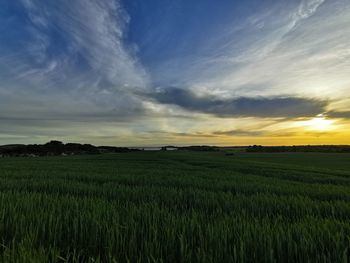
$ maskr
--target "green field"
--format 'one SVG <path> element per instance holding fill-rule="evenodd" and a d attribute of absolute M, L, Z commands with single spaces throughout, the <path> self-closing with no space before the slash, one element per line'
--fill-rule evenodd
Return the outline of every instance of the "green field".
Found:
<path fill-rule="evenodd" d="M 314 153 L 296 154 L 237 154 L 229 157 L 222 152 L 206 153 L 180 152 L 145 152 L 65 157 L 19 158 L 0 158 L 0 262 L 309 262 L 350 262 L 350 154 L 318 154 Z"/>

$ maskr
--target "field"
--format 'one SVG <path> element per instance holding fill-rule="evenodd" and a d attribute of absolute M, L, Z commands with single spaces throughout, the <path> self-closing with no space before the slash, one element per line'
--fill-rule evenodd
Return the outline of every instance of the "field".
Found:
<path fill-rule="evenodd" d="M 206 153 L 198 152 L 138 152 L 133 153 L 62 157 L 18 158 L 0 158 L 0 262 L 309 262 L 350 262 L 350 154 L 246 154 L 240 153 L 230 157 L 221 152 Z"/>

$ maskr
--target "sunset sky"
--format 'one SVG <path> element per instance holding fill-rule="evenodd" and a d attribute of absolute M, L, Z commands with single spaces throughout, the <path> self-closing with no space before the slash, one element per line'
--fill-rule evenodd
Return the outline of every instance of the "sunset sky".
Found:
<path fill-rule="evenodd" d="M 0 144 L 23 143 L 43 143 L 52 139 L 101 145 L 140 146 L 205 144 L 218 145 L 233 145 L 350 144 L 350 0 L 344 0 L 135 0 L 2 0 L 0 7 Z"/>

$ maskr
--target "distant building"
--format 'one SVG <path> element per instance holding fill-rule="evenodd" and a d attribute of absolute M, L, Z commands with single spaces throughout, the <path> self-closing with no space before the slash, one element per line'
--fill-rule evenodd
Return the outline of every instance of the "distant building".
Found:
<path fill-rule="evenodd" d="M 178 150 L 178 148 L 173 146 L 165 146 L 160 149 L 163 151 L 173 151 Z"/>

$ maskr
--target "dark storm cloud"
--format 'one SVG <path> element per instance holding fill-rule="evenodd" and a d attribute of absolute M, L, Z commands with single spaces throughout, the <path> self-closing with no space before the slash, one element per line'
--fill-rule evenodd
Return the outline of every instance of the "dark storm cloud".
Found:
<path fill-rule="evenodd" d="M 290 118 L 303 117 L 310 117 L 325 112 L 325 109 L 328 103 L 327 101 L 305 98 L 295 97 L 274 97 L 270 98 L 264 97 L 243 97 L 223 99 L 212 96 L 199 96 L 192 92 L 184 89 L 176 88 L 168 88 L 150 95 L 156 102 L 163 104 L 177 105 L 187 110 L 192 111 L 211 114 L 222 117 L 286 117 Z"/>

